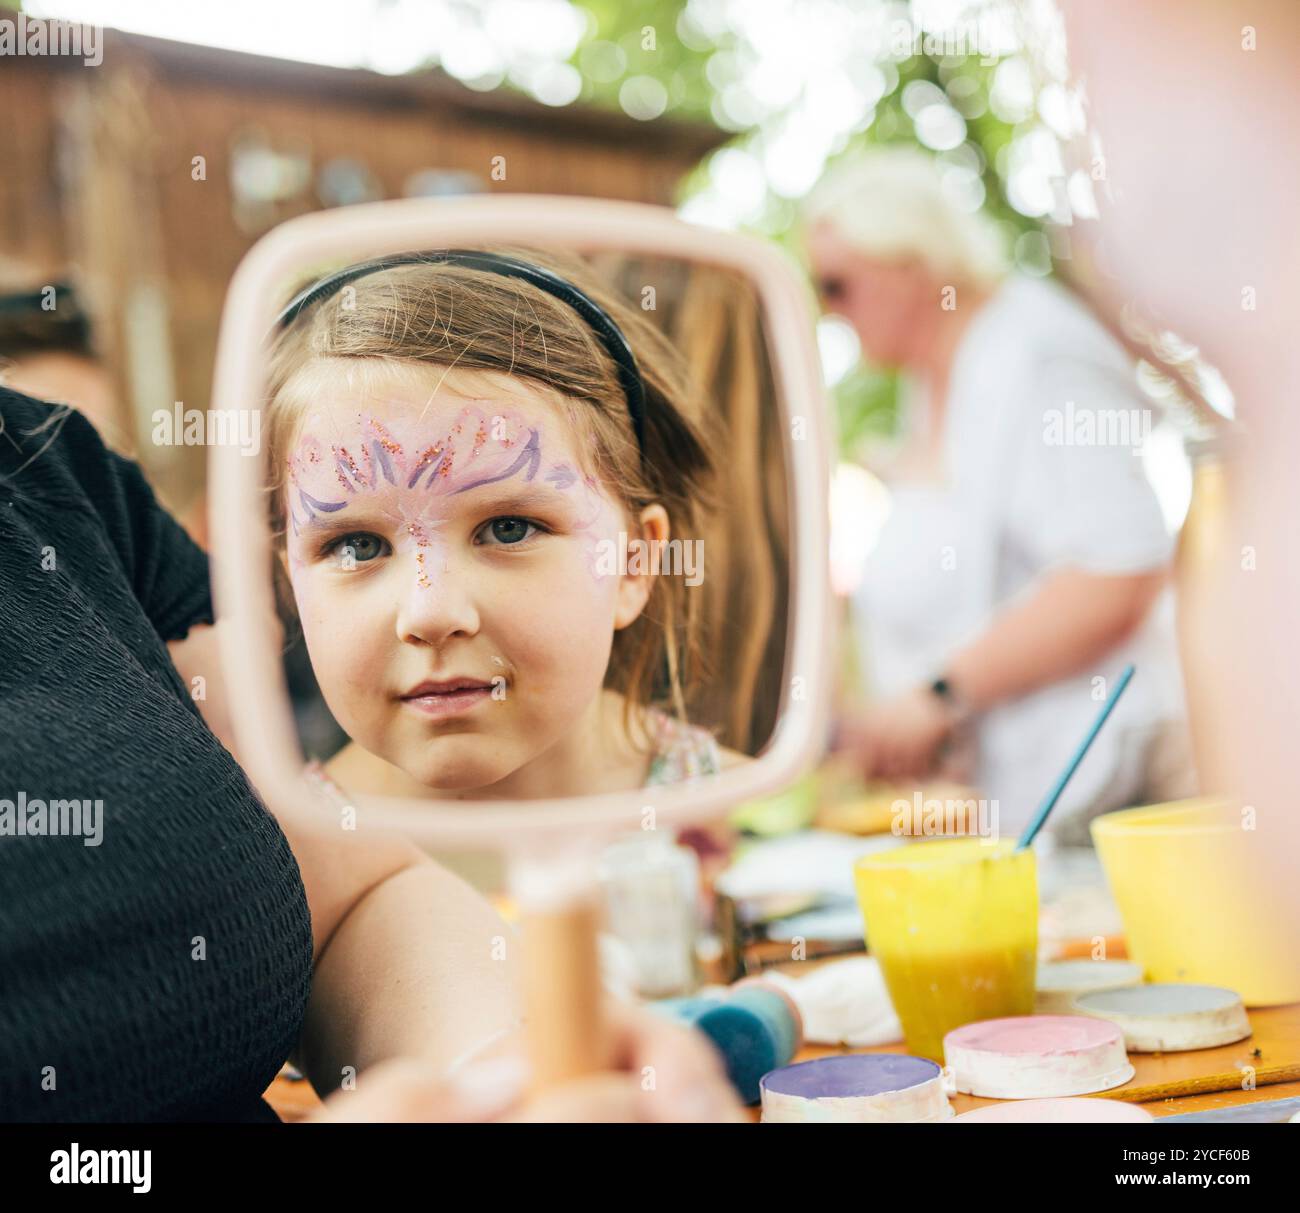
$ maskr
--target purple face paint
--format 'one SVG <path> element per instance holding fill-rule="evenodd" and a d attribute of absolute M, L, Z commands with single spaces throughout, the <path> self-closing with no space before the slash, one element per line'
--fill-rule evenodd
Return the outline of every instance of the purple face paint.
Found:
<path fill-rule="evenodd" d="M 537 480 L 543 462 L 542 439 L 539 427 L 509 413 L 488 415 L 477 409 L 466 406 L 446 432 L 430 441 L 403 443 L 383 423 L 372 417 L 359 417 L 361 437 L 348 443 L 333 443 L 327 449 L 315 433 L 306 434 L 288 460 L 290 487 L 288 504 L 291 521 L 299 528 L 320 514 L 343 510 L 357 496 L 399 486 L 433 497 L 462 494 L 492 484 L 514 481 L 530 484 Z M 566 491 L 581 483 L 571 464 L 561 461 L 549 466 L 540 481 L 557 491 Z M 580 480 L 589 490 L 600 491 L 590 476 Z"/>
<path fill-rule="evenodd" d="M 556 425 L 551 418 L 530 418 L 498 405 L 491 411 L 479 406 L 483 401 L 465 405 L 438 427 L 414 417 L 391 417 L 385 422 L 365 412 L 345 413 L 331 426 L 316 412 L 288 463 L 289 485 L 286 494 L 287 521 L 294 537 L 327 520 L 343 522 L 365 502 L 391 525 L 387 535 L 395 550 L 414 553 L 417 588 L 429 589 L 432 575 L 448 568 L 447 553 L 438 531 L 458 508 L 453 499 L 497 484 L 504 489 L 537 487 L 566 503 L 564 530 L 579 539 L 587 573 L 598 582 L 608 575 L 598 567 L 598 549 L 618 531 L 620 512 L 592 477 L 581 475 L 569 460 L 545 461 L 543 429 Z M 377 406 L 410 407 L 405 402 L 378 400 Z"/>
<path fill-rule="evenodd" d="M 576 482 L 577 475 L 567 463 L 558 463 L 549 470 L 544 479 L 558 490 L 563 490 L 569 488 Z"/>
<path fill-rule="evenodd" d="M 469 483 L 454 489 L 454 493 L 464 493 L 485 485 L 507 480 L 522 472 L 524 481 L 532 481 L 536 475 L 540 459 L 539 435 L 535 428 L 529 431 L 528 441 L 513 463 L 503 471 L 473 480 Z M 482 449 L 476 445 L 475 450 Z"/>
<path fill-rule="evenodd" d="M 529 483 L 536 477 L 541 458 L 539 429 L 510 414 L 488 414 L 466 405 L 446 431 L 429 442 L 406 444 L 378 419 L 360 414 L 348 440 L 331 443 L 328 450 L 314 432 L 304 436 L 288 462 L 290 485 L 287 504 L 290 522 L 295 534 L 319 515 L 343 510 L 357 496 L 399 486 L 431 496 L 464 493 L 481 486 L 518 477 Z M 523 440 L 523 449 L 516 453 L 510 449 Z"/>

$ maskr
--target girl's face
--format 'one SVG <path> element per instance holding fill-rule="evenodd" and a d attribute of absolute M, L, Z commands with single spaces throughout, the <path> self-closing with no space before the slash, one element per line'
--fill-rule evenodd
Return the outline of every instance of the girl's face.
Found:
<path fill-rule="evenodd" d="M 605 677 L 614 632 L 636 620 L 649 594 L 647 579 L 621 576 L 609 556 L 626 524 L 622 508 L 584 471 L 580 441 L 551 392 L 536 383 L 495 373 L 330 358 L 309 366 L 290 387 L 303 402 L 300 429 L 288 459 L 286 498 L 287 564 L 309 654 L 326 703 L 353 740 L 431 788 L 457 793 L 485 789 L 509 796 L 511 776 L 592 719 Z"/>

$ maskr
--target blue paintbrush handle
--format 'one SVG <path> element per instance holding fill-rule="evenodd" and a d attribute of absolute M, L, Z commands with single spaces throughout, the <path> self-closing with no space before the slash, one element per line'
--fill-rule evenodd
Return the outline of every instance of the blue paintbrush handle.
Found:
<path fill-rule="evenodd" d="M 1016 850 L 1024 849 L 1030 845 L 1044 824 L 1055 805 L 1134 675 L 1135 667 L 1131 663 L 1123 671 L 1114 689 L 1078 749 L 1039 807 L 1035 816 L 1020 838 Z"/>

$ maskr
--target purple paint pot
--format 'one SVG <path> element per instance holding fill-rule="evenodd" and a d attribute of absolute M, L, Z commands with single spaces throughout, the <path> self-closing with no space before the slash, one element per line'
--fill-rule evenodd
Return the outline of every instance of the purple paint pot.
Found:
<path fill-rule="evenodd" d="M 941 1067 L 928 1059 L 896 1054 L 851 1054 L 814 1060 L 775 1070 L 764 1076 L 761 1085 L 762 1121 L 766 1123 L 893 1123 L 943 1121 L 954 1115 L 943 1088 Z"/>

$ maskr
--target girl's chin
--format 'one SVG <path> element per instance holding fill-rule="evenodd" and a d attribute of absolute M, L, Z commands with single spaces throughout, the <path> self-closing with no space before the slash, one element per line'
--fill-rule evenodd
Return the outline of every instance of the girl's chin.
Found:
<path fill-rule="evenodd" d="M 517 770 L 518 765 L 502 762 L 500 743 L 479 736 L 472 741 L 466 738 L 457 738 L 453 747 L 461 753 L 452 753 L 453 746 L 445 742 L 436 747 L 440 751 L 433 762 L 427 753 L 412 762 L 398 764 L 415 783 L 426 789 L 432 797 L 485 792 Z M 463 752 L 474 749 L 480 750 L 477 754 Z"/>
<path fill-rule="evenodd" d="M 509 772 L 490 772 L 477 770 L 449 771 L 441 767 L 437 772 L 408 771 L 412 778 L 433 797 L 472 793 L 485 791 Z"/>

